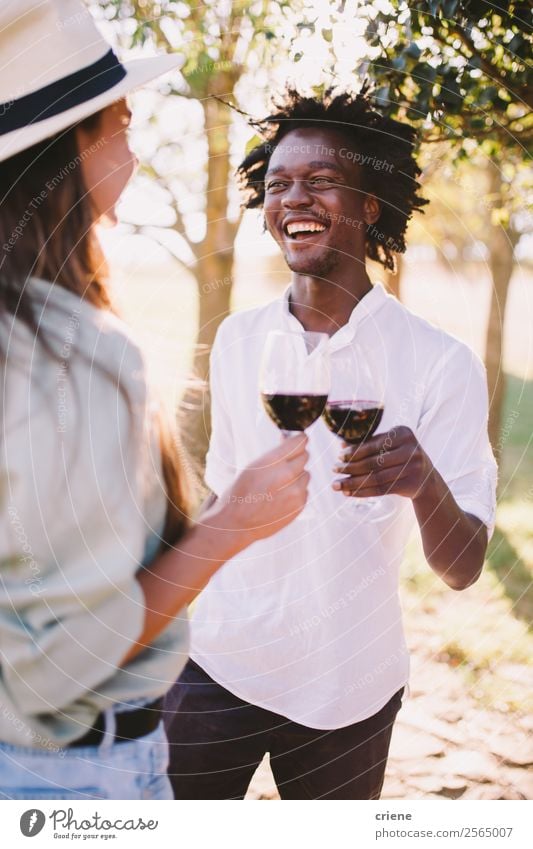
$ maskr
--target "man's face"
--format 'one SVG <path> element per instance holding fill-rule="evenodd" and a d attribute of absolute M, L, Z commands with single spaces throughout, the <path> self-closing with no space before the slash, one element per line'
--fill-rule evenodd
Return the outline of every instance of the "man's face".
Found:
<path fill-rule="evenodd" d="M 353 147 L 342 133 L 328 129 L 300 128 L 285 135 L 272 153 L 265 179 L 264 211 L 267 228 L 282 250 L 288 266 L 293 272 L 325 278 L 335 269 L 348 264 L 353 267 L 354 258 L 364 263 L 366 234 L 365 209 L 365 197 L 360 189 L 359 168 L 353 161 Z"/>

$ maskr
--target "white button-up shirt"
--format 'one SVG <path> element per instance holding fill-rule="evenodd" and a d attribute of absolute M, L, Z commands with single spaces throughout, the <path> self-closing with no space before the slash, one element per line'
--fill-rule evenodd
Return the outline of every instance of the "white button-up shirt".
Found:
<path fill-rule="evenodd" d="M 333 468 L 340 452 L 340 442 L 319 419 L 309 430 L 310 505 L 316 517 L 294 523 L 239 554 L 213 577 L 196 604 L 192 626 L 192 656 L 209 675 L 240 698 L 318 730 L 339 728 L 374 715 L 408 679 L 409 664 L 398 594 L 398 576 L 407 539 L 416 517 L 410 499 L 392 495 L 382 499 L 383 513 L 393 507 L 390 517 L 374 523 L 344 517 L 337 510 L 347 497 L 332 490 Z M 412 429 L 462 509 L 480 518 L 492 531 L 495 507 L 496 466 L 487 435 L 488 398 L 484 366 L 467 346 L 409 311 L 378 284 L 356 305 L 347 324 L 331 337 L 332 365 L 355 341 L 385 378 L 385 407 L 379 432 L 404 424 Z M 304 330 L 289 311 L 288 291 L 285 296 L 263 307 L 231 315 L 221 326 L 211 355 L 212 431 L 205 482 L 220 498 L 240 470 L 280 441 L 280 433 L 262 408 L 259 383 L 260 359 L 270 329 Z"/>

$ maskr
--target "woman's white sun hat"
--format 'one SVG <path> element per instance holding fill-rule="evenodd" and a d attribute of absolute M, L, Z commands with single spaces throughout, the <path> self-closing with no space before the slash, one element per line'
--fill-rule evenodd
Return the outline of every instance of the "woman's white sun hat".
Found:
<path fill-rule="evenodd" d="M 163 54 L 121 63 L 99 31 L 91 15 L 80 0 L 0 0 L 0 162 L 59 132 L 120 99 L 129 92 L 167 72 L 183 66 L 183 56 L 177 53 Z"/>

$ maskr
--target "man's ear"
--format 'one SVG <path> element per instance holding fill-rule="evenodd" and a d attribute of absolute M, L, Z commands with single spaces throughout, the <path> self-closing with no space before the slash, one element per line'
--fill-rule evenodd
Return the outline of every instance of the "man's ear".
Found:
<path fill-rule="evenodd" d="M 379 219 L 381 212 L 381 205 L 377 198 L 374 195 L 370 194 L 365 196 L 364 203 L 364 218 L 366 224 L 374 224 Z"/>

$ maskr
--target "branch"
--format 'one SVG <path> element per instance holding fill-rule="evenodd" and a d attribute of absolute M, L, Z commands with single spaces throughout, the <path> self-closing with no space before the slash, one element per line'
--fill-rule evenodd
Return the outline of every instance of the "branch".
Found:
<path fill-rule="evenodd" d="M 533 138 L 533 129 L 517 134 L 513 134 L 512 130 L 508 128 L 508 125 L 501 125 L 497 127 L 493 126 L 485 129 L 474 130 L 466 125 L 460 135 L 455 134 L 447 136 L 439 135 L 423 137 L 420 139 L 424 143 L 453 142 L 468 139 L 480 140 L 497 137 L 501 142 L 509 142 L 509 136 L 512 136 L 514 142 L 523 147 L 523 142 L 527 142 L 531 138 Z"/>
<path fill-rule="evenodd" d="M 240 13 L 235 16 L 235 8 L 232 3 L 227 27 L 220 40 L 221 46 L 221 59 L 233 62 L 241 27 L 242 17 Z"/>
<path fill-rule="evenodd" d="M 175 228 L 168 228 L 152 225 L 131 223 L 130 226 L 133 234 L 144 235 L 154 240 L 164 248 L 172 257 L 178 261 L 183 268 L 189 271 L 193 274 L 196 274 L 197 256 L 194 251 L 194 263 L 189 263 L 175 253 L 172 248 L 161 239 L 160 232 L 163 230 L 170 230 Z M 184 238 L 188 245 L 191 245 L 188 239 Z M 180 237 L 184 234 L 179 233 Z"/>
<path fill-rule="evenodd" d="M 232 244 L 233 244 L 236 238 L 243 216 L 244 210 L 241 208 L 239 211 L 238 218 L 234 221 L 227 221 L 230 237 Z"/>
<path fill-rule="evenodd" d="M 468 34 L 461 26 L 457 26 L 453 29 L 449 30 L 450 35 L 456 35 L 470 52 L 472 56 L 464 58 L 471 59 L 474 55 L 478 58 L 482 70 L 491 80 L 499 83 L 504 89 L 508 91 L 519 101 L 533 109 L 533 93 L 528 85 L 524 89 L 516 90 L 512 85 L 509 78 L 502 75 L 500 71 L 487 59 L 481 54 Z"/>
<path fill-rule="evenodd" d="M 170 228 L 179 234 L 184 240 L 194 256 L 197 261 L 198 257 L 200 243 L 193 242 L 188 236 L 186 230 L 183 216 L 176 203 L 172 204 L 176 217 L 174 225 Z"/>
<path fill-rule="evenodd" d="M 189 4 L 188 3 L 189 13 L 189 18 L 195 25 L 198 30 L 199 35 L 202 31 L 202 15 L 201 8 L 202 4 L 194 2 Z"/>

